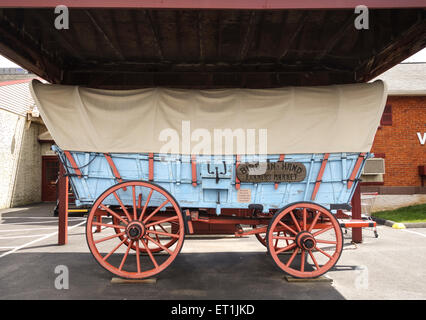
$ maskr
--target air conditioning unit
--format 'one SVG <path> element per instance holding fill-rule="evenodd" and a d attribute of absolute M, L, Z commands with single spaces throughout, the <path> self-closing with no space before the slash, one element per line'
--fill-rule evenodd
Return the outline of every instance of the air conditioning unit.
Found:
<path fill-rule="evenodd" d="M 381 158 L 370 158 L 372 159 L 367 159 L 363 170 L 362 175 L 374 175 L 385 174 L 385 159 Z"/>

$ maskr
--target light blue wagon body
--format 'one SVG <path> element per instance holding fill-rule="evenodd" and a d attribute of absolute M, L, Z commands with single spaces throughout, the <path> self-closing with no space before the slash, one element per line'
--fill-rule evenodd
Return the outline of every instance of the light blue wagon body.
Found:
<path fill-rule="evenodd" d="M 348 183 L 361 153 L 330 153 L 323 173 L 316 196 L 312 197 L 319 173 L 325 154 L 286 154 L 283 162 L 300 162 L 306 167 L 306 176 L 302 182 L 285 182 L 277 183 L 271 182 L 249 183 L 242 182 L 238 191 L 236 187 L 236 156 L 223 156 L 222 161 L 218 161 L 213 157 L 200 155 L 196 157 L 196 177 L 197 185 L 193 185 L 191 157 L 184 155 L 170 155 L 154 154 L 153 177 L 152 182 L 166 189 L 176 200 L 182 208 L 215 208 L 218 216 L 223 208 L 236 209 L 246 209 L 251 204 L 262 204 L 264 214 L 273 209 L 279 209 L 290 203 L 305 201 L 311 201 L 321 205 L 331 210 L 349 204 L 366 159 L 372 155 L 366 153 L 353 181 L 348 188 Z M 104 154 L 89 152 L 70 152 L 81 172 L 82 176 L 78 177 L 64 153 L 59 147 L 54 146 L 54 150 L 58 153 L 68 172 L 78 206 L 91 206 L 100 195 L 110 187 L 118 183 L 117 179 Z M 116 167 L 123 181 L 142 180 L 149 181 L 149 154 L 133 154 L 111 153 L 110 156 Z M 132 205 L 132 191 L 119 189 L 119 196 L 125 205 Z M 258 160 L 255 156 L 240 156 L 240 162 L 252 162 Z M 239 190 L 245 190 L 251 199 L 245 199 L 243 203 L 238 197 Z M 278 162 L 280 155 L 267 155 L 267 162 Z M 105 203 L 110 205 L 119 205 L 115 197 L 109 197 Z M 162 199 L 151 198 L 151 205 L 161 205 Z M 147 197 L 141 190 L 143 200 Z"/>

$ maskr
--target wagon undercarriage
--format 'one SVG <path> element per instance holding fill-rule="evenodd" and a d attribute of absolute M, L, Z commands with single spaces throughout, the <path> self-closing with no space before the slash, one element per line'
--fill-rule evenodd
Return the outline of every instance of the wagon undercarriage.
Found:
<path fill-rule="evenodd" d="M 134 181 L 117 184 L 98 197 L 89 215 L 87 226 L 87 238 L 90 250 L 97 261 L 105 268 L 118 276 L 130 278 L 143 278 L 152 276 L 162 271 L 172 263 L 180 251 L 186 234 L 200 234 L 196 227 L 203 224 L 229 226 L 223 230 L 230 230 L 230 225 L 237 237 L 255 235 L 261 244 L 266 246 L 273 262 L 282 270 L 295 277 L 307 278 L 320 276 L 334 266 L 341 254 L 343 243 L 342 231 L 337 220 L 329 210 L 319 205 L 309 202 L 303 202 L 291 204 L 282 209 L 271 211 L 268 215 L 258 211 L 257 208 L 243 210 L 237 209 L 231 210 L 226 214 L 218 216 L 206 209 L 180 208 L 174 198 L 164 189 L 150 182 Z M 125 205 L 118 195 L 119 188 L 131 191 L 133 196 L 133 205 Z M 160 206 L 150 206 L 150 200 L 155 193 L 161 193 L 165 199 Z M 119 202 L 118 206 L 103 205 L 103 201 L 111 195 Z M 148 197 L 142 200 L 142 193 L 137 194 L 136 187 L 149 189 Z"/>

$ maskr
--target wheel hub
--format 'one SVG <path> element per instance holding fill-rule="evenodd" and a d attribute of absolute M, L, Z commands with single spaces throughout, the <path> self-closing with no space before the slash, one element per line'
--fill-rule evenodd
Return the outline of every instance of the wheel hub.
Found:
<path fill-rule="evenodd" d="M 137 221 L 133 221 L 129 223 L 126 228 L 126 233 L 128 237 L 132 240 L 137 240 L 141 238 L 142 238 L 145 233 L 145 227 L 141 222 Z"/>
<path fill-rule="evenodd" d="M 315 239 L 311 233 L 307 231 L 303 231 L 296 235 L 296 243 L 300 249 L 311 250 L 315 247 L 316 243 Z"/>

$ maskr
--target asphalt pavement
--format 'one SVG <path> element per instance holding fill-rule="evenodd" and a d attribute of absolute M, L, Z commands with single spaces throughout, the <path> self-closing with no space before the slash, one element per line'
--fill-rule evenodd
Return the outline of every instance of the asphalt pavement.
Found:
<path fill-rule="evenodd" d="M 71 217 L 69 224 L 69 243 L 64 246 L 57 246 L 57 218 L 52 215 L 53 204 L 41 204 L 27 207 L 0 210 L 0 299 L 228 299 L 269 299 L 273 300 L 302 299 L 323 299 L 332 300 L 355 299 L 426 299 L 426 228 L 398 230 L 385 226 L 378 226 L 379 238 L 375 238 L 371 229 L 364 229 L 363 243 L 354 245 L 351 241 L 350 231 L 345 236 L 344 250 L 336 266 L 326 274 L 333 282 L 287 282 L 282 271 L 277 268 L 263 246 L 253 236 L 240 238 L 230 236 L 200 237 L 187 237 L 181 252 L 172 265 L 156 277 L 156 283 L 111 284 L 112 275 L 97 264 L 88 249 L 84 235 L 85 217 Z M 66 266 L 69 278 L 69 288 L 57 289 L 58 269 Z"/>

